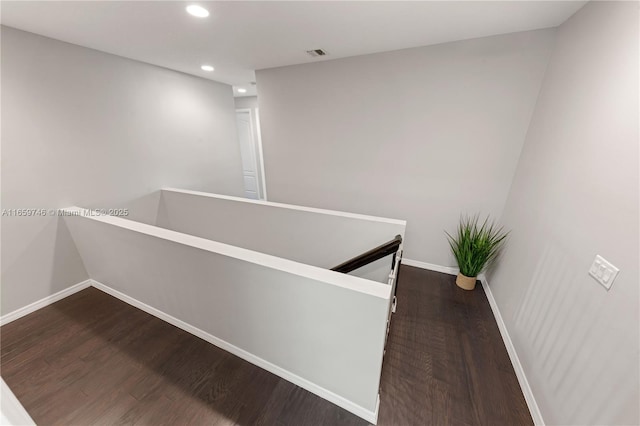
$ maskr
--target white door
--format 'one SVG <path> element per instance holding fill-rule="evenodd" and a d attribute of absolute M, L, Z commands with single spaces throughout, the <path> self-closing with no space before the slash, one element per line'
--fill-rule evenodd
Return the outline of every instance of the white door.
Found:
<path fill-rule="evenodd" d="M 258 199 L 262 198 L 260 192 L 256 151 L 256 145 L 254 139 L 254 130 L 250 110 L 238 110 L 236 113 L 237 120 L 236 120 L 242 163 L 245 198 Z"/>

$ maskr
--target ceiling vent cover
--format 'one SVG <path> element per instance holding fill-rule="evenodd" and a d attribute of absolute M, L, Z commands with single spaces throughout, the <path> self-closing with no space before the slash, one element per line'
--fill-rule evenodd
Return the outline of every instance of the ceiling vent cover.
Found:
<path fill-rule="evenodd" d="M 306 51 L 310 56 L 314 57 L 323 56 L 327 55 L 327 52 L 322 49 L 313 49 L 315 50 L 310 50 Z"/>

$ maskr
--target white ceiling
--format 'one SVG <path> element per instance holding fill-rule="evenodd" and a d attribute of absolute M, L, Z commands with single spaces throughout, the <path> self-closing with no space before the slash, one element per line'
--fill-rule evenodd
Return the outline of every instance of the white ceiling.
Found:
<path fill-rule="evenodd" d="M 452 41 L 556 26 L 562 23 L 587 2 L 581 1 L 408 1 L 337 1 L 269 2 L 230 1 L 222 2 L 193 1 L 1 1 L 1 24 L 49 37 L 230 84 L 248 88 L 247 96 L 256 93 L 250 82 L 255 80 L 255 70 L 427 45 Z M 199 3 L 212 13 L 208 18 L 196 18 L 186 13 L 185 6 Z M 322 58 L 310 58 L 305 50 L 323 48 L 330 54 Z M 215 65 L 215 72 L 209 73 L 200 70 L 200 64 Z"/>

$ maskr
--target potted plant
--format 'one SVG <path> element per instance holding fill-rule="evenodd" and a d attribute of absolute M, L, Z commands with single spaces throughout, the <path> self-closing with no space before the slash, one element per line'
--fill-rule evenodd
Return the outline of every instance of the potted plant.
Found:
<path fill-rule="evenodd" d="M 504 232 L 502 227 L 497 227 L 493 222 L 489 222 L 489 216 L 479 225 L 478 215 L 472 217 L 462 216 L 455 237 L 445 231 L 453 254 L 458 264 L 460 272 L 457 277 L 456 284 L 461 288 L 467 290 L 474 290 L 478 274 L 489 264 L 495 259 L 509 232 Z"/>

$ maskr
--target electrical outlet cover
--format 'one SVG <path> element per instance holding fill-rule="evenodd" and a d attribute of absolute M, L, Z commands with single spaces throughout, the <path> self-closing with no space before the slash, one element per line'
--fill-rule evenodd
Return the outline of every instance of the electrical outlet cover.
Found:
<path fill-rule="evenodd" d="M 605 259 L 601 255 L 597 255 L 589 270 L 589 275 L 591 276 L 608 290 L 610 289 L 616 277 L 619 272 L 619 269 Z"/>

